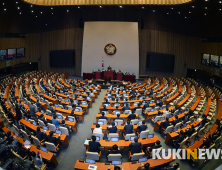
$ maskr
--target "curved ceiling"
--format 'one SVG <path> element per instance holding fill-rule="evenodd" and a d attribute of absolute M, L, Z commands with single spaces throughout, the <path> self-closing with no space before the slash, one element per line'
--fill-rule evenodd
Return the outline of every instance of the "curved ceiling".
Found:
<path fill-rule="evenodd" d="M 180 4 L 189 3 L 194 1 L 196 0 L 23 0 L 26 2 L 32 4 L 44 6 L 55 6 L 72 5 L 176 5 Z"/>

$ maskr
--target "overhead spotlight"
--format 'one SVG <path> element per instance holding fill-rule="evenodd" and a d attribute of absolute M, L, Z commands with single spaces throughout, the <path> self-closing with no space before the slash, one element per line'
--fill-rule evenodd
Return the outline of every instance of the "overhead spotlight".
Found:
<path fill-rule="evenodd" d="M 173 9 L 173 7 L 170 8 Z"/>
<path fill-rule="evenodd" d="M 102 6 L 98 6 L 101 8 L 102 8 Z"/>
<path fill-rule="evenodd" d="M 20 9 L 20 7 L 17 7 L 17 9 Z"/>
<path fill-rule="evenodd" d="M 33 7 L 33 5 L 30 6 Z"/>
<path fill-rule="evenodd" d="M 47 25 L 47 24 L 46 23 L 46 25 Z"/>
<path fill-rule="evenodd" d="M 16 1 L 16 4 L 18 4 L 18 1 Z"/>
<path fill-rule="evenodd" d="M 191 13 L 191 11 L 188 12 Z"/>
<path fill-rule="evenodd" d="M 222 3 L 222 1 L 219 1 L 219 3 Z"/>
<path fill-rule="evenodd" d="M 23 13 L 20 12 L 19 14 L 21 15 Z"/>
<path fill-rule="evenodd" d="M 4 2 L 3 5 L 5 5 Z"/>
<path fill-rule="evenodd" d="M 31 12 L 33 13 L 35 11 L 32 10 Z"/>
<path fill-rule="evenodd" d="M 155 10 L 152 11 L 155 12 Z"/>
<path fill-rule="evenodd" d="M 177 13 L 180 14 L 180 12 Z"/>
<path fill-rule="evenodd" d="M 220 8 L 219 10 L 221 10 Z"/>
<path fill-rule="evenodd" d="M 53 14 L 53 13 L 52 12 L 52 14 Z"/>
<path fill-rule="evenodd" d="M 195 8 L 195 6 L 192 6 L 192 8 Z"/>
<path fill-rule="evenodd" d="M 44 12 L 39 12 L 42 14 Z"/>
<path fill-rule="evenodd" d="M 6 11 L 6 8 L 3 10 Z"/>
<path fill-rule="evenodd" d="M 187 18 L 186 16 L 185 18 Z"/>
<path fill-rule="evenodd" d="M 204 8 L 207 9 L 207 7 Z"/>
<path fill-rule="evenodd" d="M 168 12 L 167 14 L 169 14 Z"/>
<path fill-rule="evenodd" d="M 80 8 L 80 6 L 77 7 Z"/>
<path fill-rule="evenodd" d="M 144 9 L 144 7 L 141 8 Z"/>
<path fill-rule="evenodd" d="M 209 0 L 204 0 L 207 1 Z"/>
<path fill-rule="evenodd" d="M 122 6 L 118 6 L 121 8 L 122 8 Z"/>
<path fill-rule="evenodd" d="M 50 8 L 53 9 L 53 7 Z"/>
<path fill-rule="evenodd" d="M 37 16 L 36 15 L 36 17 L 37 17 Z"/>
<path fill-rule="evenodd" d="M 66 11 L 69 12 L 69 10 Z"/>
<path fill-rule="evenodd" d="M 205 12 L 204 15 L 207 15 Z"/>

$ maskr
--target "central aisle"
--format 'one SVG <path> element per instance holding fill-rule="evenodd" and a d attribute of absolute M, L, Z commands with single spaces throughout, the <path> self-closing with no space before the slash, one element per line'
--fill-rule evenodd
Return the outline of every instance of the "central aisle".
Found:
<path fill-rule="evenodd" d="M 69 146 L 65 151 L 65 153 L 59 153 L 64 155 L 63 156 L 57 167 L 54 169 L 59 170 L 74 169 L 74 167 L 75 163 L 78 159 L 83 160 L 85 156 L 85 152 L 86 150 L 84 146 L 85 139 L 91 137 L 91 129 L 92 123 L 96 123 L 96 115 L 99 111 L 99 108 L 102 103 L 102 99 L 103 100 L 107 90 L 105 89 L 101 89 L 100 95 L 98 95 L 98 97 L 92 105 L 92 108 L 89 109 L 89 113 L 86 115 L 84 115 L 84 122 L 82 123 L 83 122 L 78 123 L 78 130 L 77 134 L 71 135 L 73 137 L 69 138 Z"/>

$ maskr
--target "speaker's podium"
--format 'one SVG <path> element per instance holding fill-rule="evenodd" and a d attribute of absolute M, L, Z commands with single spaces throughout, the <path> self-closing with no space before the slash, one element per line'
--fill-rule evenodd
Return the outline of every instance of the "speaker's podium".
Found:
<path fill-rule="evenodd" d="M 113 80 L 114 74 L 114 72 L 112 71 L 104 71 L 104 80 L 106 76 L 110 76 L 111 78 L 111 80 Z"/>
<path fill-rule="evenodd" d="M 116 76 L 116 80 L 122 81 L 123 73 L 117 73 Z"/>
<path fill-rule="evenodd" d="M 101 72 L 97 72 L 99 71 L 95 72 L 95 79 L 101 79 Z"/>

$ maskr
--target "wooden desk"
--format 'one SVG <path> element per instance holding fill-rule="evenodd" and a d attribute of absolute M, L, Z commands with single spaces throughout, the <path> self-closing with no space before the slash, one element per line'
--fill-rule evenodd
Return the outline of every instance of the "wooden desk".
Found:
<path fill-rule="evenodd" d="M 71 126 L 72 130 L 74 130 L 77 134 L 77 124 L 75 120 L 75 122 L 71 122 L 64 119 L 65 120 L 65 124 Z M 52 119 L 53 117 L 46 114 L 43 114 L 46 119 L 52 121 Z M 36 115 L 39 116 L 43 113 L 40 112 L 37 112 Z M 58 119 L 60 122 L 61 124 L 62 120 L 60 119 Z"/>
<path fill-rule="evenodd" d="M 147 112 L 145 116 L 145 121 L 150 120 L 157 115 L 159 111 L 162 113 L 164 112 L 162 111 L 166 111 L 165 107 L 163 110 L 156 110 L 152 112 Z M 169 108 L 169 111 L 174 109 L 173 105 L 172 107 L 171 105 Z"/>
<path fill-rule="evenodd" d="M 38 126 L 36 126 L 32 124 L 31 123 L 26 121 L 27 120 L 21 119 L 20 122 L 33 131 L 36 131 Z M 69 144 L 68 140 L 67 135 L 62 134 L 60 137 L 60 140 L 64 142 L 63 143 L 67 146 L 68 149 Z M 49 135 L 50 130 L 49 130 L 45 132 L 47 136 L 48 135 Z M 55 135 L 53 136 L 57 138 L 60 136 L 57 134 Z"/>
<path fill-rule="evenodd" d="M 107 123 L 109 123 L 113 122 L 116 117 L 117 119 L 117 115 L 113 114 L 109 114 L 105 115 L 107 118 Z M 130 114 L 120 114 L 120 117 L 118 118 L 123 119 L 123 122 L 126 122 L 129 115 Z M 96 119 L 98 121 L 100 116 L 102 116 L 102 114 L 98 113 L 97 112 Z M 138 116 L 135 112 L 135 114 L 138 119 Z"/>
<path fill-rule="evenodd" d="M 4 125 L 4 124 L 1 118 L 0 119 L 0 125 L 3 129 Z"/>
<path fill-rule="evenodd" d="M 180 132 L 182 129 L 185 133 L 185 131 L 187 128 L 191 128 L 191 125 L 187 125 L 185 128 L 179 129 L 177 130 L 179 131 L 175 132 L 168 133 L 165 141 L 165 144 L 168 144 L 169 141 L 174 139 L 178 137 L 179 135 L 177 132 Z M 199 126 L 199 123 L 202 121 L 195 121 L 191 124 L 194 125 L 195 128 L 198 124 Z"/>

